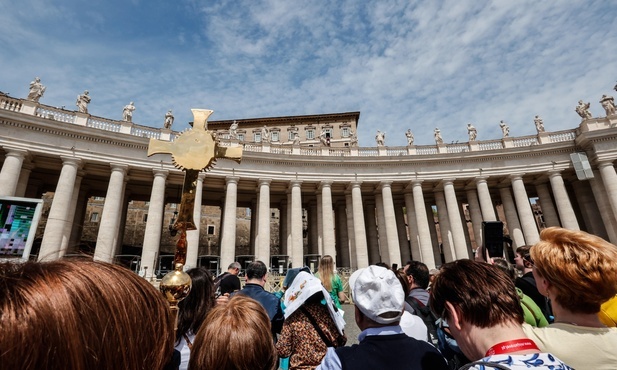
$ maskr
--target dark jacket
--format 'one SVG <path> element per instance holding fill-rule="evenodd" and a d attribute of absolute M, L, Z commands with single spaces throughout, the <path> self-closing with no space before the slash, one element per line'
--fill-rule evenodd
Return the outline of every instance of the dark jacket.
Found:
<path fill-rule="evenodd" d="M 265 291 L 263 287 L 257 284 L 246 283 L 244 288 L 237 293 L 242 294 L 254 299 L 260 303 L 266 310 L 271 322 L 271 328 L 275 339 L 277 334 L 280 333 L 283 325 L 284 318 L 279 299 L 272 293 Z"/>

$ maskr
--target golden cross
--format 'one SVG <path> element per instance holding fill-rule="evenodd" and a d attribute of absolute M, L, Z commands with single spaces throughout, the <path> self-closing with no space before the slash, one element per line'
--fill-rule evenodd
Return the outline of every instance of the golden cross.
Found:
<path fill-rule="evenodd" d="M 193 215 L 197 178 L 200 171 L 210 169 L 215 163 L 217 158 L 223 158 L 233 160 L 240 163 L 242 155 L 242 147 L 225 147 L 219 146 L 215 139 L 213 132 L 207 130 L 207 119 L 214 111 L 203 109 L 191 109 L 194 119 L 193 127 L 189 130 L 179 134 L 173 142 L 150 139 L 148 150 L 148 156 L 155 154 L 171 154 L 174 166 L 185 171 L 185 176 L 179 214 L 173 228 L 179 231 L 180 235 L 177 245 L 175 256 L 175 263 L 186 264 L 186 230 L 196 230 Z"/>

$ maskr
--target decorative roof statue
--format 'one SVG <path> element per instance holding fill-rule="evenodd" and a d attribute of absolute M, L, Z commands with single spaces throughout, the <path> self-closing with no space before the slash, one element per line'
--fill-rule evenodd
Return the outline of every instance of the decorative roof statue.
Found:
<path fill-rule="evenodd" d="M 323 128 L 320 133 L 319 138 L 321 145 L 325 146 L 329 146 L 329 139 L 325 130 Z"/>
<path fill-rule="evenodd" d="M 269 143 L 270 141 L 270 135 L 269 131 L 265 125 L 264 125 L 261 130 L 261 139 L 262 143 Z"/>
<path fill-rule="evenodd" d="M 437 145 L 443 144 L 443 139 L 439 128 L 435 128 L 434 131 L 434 137 Z"/>
<path fill-rule="evenodd" d="M 412 129 L 408 129 L 405 133 L 407 140 L 408 146 L 412 146 L 414 145 L 414 141 L 415 139 L 413 134 L 411 130 Z"/>
<path fill-rule="evenodd" d="M 477 130 L 470 122 L 467 126 L 468 133 L 469 137 L 469 141 L 476 141 L 477 135 Z"/>
<path fill-rule="evenodd" d="M 40 82 L 40 78 L 36 76 L 35 80 L 30 83 L 29 92 L 29 93 L 26 99 L 34 102 L 38 102 L 39 100 L 43 95 L 46 89 L 46 87 Z"/>
<path fill-rule="evenodd" d="M 130 122 L 132 122 L 132 117 L 133 113 L 135 110 L 136 109 L 133 102 L 131 101 L 130 103 L 123 108 L 123 121 Z"/>
<path fill-rule="evenodd" d="M 229 135 L 230 139 L 238 139 L 239 137 L 237 132 L 238 126 L 238 124 L 236 120 L 234 120 L 229 129 Z"/>
<path fill-rule="evenodd" d="M 350 146 L 357 146 L 358 144 L 358 140 L 357 133 L 352 130 L 350 130 Z"/>
<path fill-rule="evenodd" d="M 536 129 L 538 133 L 545 132 L 543 121 L 539 116 L 540 115 L 536 115 L 534 119 L 534 123 L 536 127 Z"/>
<path fill-rule="evenodd" d="M 503 138 L 509 137 L 509 127 L 502 119 L 500 122 L 500 127 L 502 131 Z"/>
<path fill-rule="evenodd" d="M 579 100 L 578 104 L 575 110 L 583 120 L 592 118 L 592 115 L 589 110 L 590 106 L 590 103 L 585 103 L 581 100 Z"/>
<path fill-rule="evenodd" d="M 89 95 L 89 91 L 85 90 L 83 94 L 78 95 L 76 103 L 77 108 L 78 106 L 78 111 L 81 113 L 88 113 L 88 105 L 91 101 L 91 97 Z"/>
<path fill-rule="evenodd" d="M 171 129 L 171 127 L 174 121 L 174 117 L 170 108 L 165 115 L 164 126 L 165 129 Z"/>
<path fill-rule="evenodd" d="M 385 144 L 385 132 L 382 132 L 378 130 L 376 135 L 375 138 L 378 147 L 379 146 L 384 146 Z"/>
<path fill-rule="evenodd" d="M 607 117 L 616 114 L 616 109 L 614 101 L 614 98 L 611 96 L 603 95 L 600 101 L 600 102 L 602 106 L 605 110 L 606 114 Z"/>
<path fill-rule="evenodd" d="M 297 132 L 294 132 L 294 136 L 292 145 L 295 146 L 299 146 L 300 144 L 300 138 Z"/>

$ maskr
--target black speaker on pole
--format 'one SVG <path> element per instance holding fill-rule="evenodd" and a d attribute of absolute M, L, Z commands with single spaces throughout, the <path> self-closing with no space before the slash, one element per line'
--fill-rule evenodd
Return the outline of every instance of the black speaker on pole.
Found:
<path fill-rule="evenodd" d="M 486 251 L 487 249 L 489 257 L 503 257 L 503 222 L 499 221 L 485 221 L 482 223 L 483 239 L 483 245 Z"/>

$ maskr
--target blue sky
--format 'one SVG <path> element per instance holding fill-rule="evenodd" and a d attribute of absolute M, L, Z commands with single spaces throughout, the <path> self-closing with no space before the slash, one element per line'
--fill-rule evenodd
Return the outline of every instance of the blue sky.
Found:
<path fill-rule="evenodd" d="M 500 139 L 499 120 L 508 122 L 512 136 L 535 135 L 534 116 L 540 114 L 548 132 L 576 128 L 581 120 L 573 110 L 579 99 L 590 102 L 593 117 L 605 115 L 598 101 L 603 94 L 617 95 L 612 89 L 617 79 L 617 1 L 560 0 L 548 1 L 492 1 L 470 0 L 438 1 L 272 0 L 199 1 L 195 0 L 96 0 L 88 1 L 0 0 L 0 90 L 16 97 L 27 97 L 29 82 L 38 75 L 47 89 L 40 103 L 76 110 L 75 97 L 87 88 L 92 98 L 90 114 L 121 120 L 123 105 L 135 101 L 134 123 L 162 128 L 166 110 L 173 109 L 176 119 L 173 129 L 182 130 L 192 118 L 190 108 L 213 108 L 212 120 L 236 119 L 360 111 L 359 136 L 361 146 L 375 146 L 374 136 L 378 129 L 386 132 L 386 145 L 405 145 L 404 131 L 411 127 L 418 145 L 434 145 L 433 128 L 440 127 L 445 143 L 468 140 L 466 126 L 471 122 L 478 130 L 478 140 Z"/>

